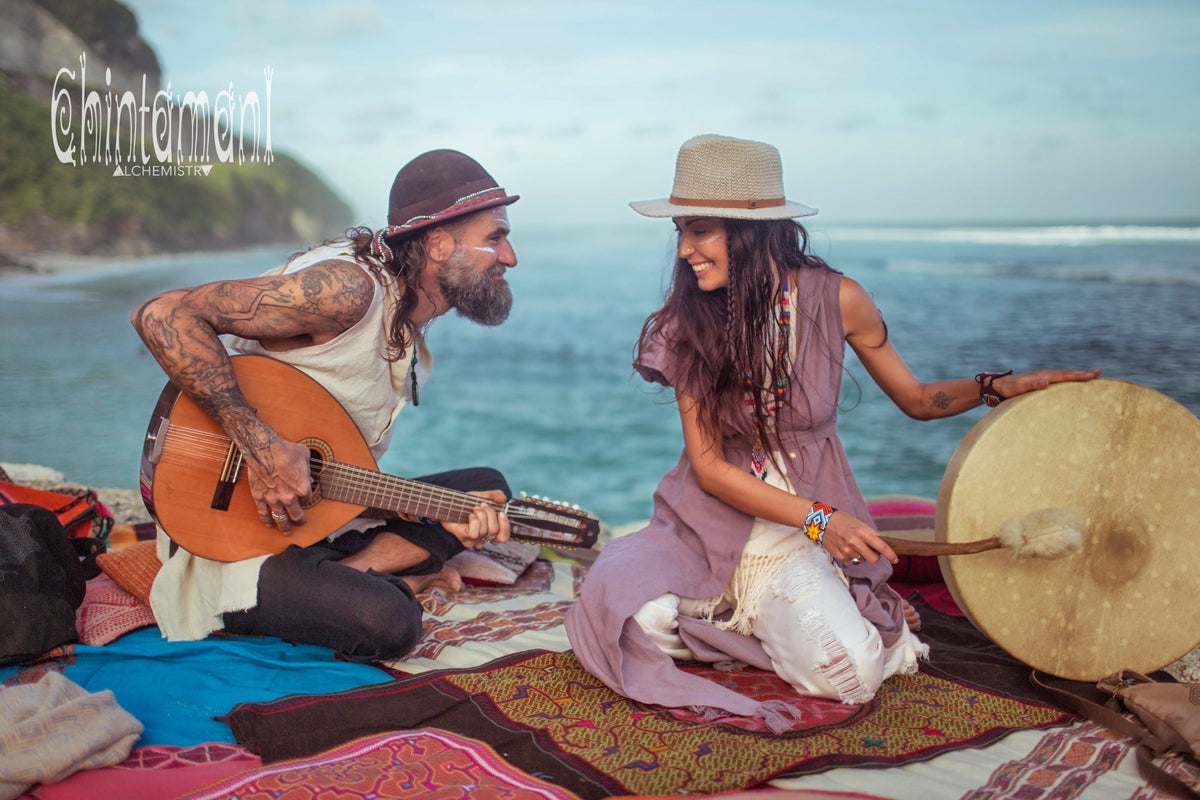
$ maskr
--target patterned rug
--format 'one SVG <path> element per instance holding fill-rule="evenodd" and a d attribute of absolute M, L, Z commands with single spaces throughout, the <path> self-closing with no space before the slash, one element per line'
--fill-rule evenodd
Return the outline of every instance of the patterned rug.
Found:
<path fill-rule="evenodd" d="M 434 671 L 389 683 L 328 695 L 299 695 L 268 703 L 238 704 L 225 718 L 237 741 L 268 764 L 278 760 L 310 756 L 357 738 L 402 729 L 437 728 L 487 743 L 512 766 L 587 799 L 626 794 L 659 795 L 712 794 L 756 786 L 772 778 L 799 775 L 839 766 L 890 766 L 926 759 L 951 749 L 983 746 L 1015 729 L 1046 727 L 1064 723 L 1069 716 L 1048 706 L 1018 700 L 951 678 L 934 670 L 889 679 L 870 705 L 852 706 L 797 696 L 773 674 L 751 669 L 723 674 L 697 664 L 689 669 L 761 699 L 785 699 L 803 713 L 804 727 L 778 736 L 764 730 L 759 720 L 731 717 L 705 723 L 693 712 L 640 704 L 613 693 L 584 670 L 571 652 L 531 651 L 502 658 L 478 669 Z"/>
<path fill-rule="evenodd" d="M 1124 761 L 1132 763 L 1136 759 L 1124 737 L 1091 721 L 1085 721 L 1078 725 L 1047 733 L 1024 758 L 998 765 L 983 785 L 963 795 L 962 800 L 1045 800 L 1051 798 L 1079 797 L 1095 786 Z M 1200 768 L 1185 758 L 1163 758 L 1156 761 L 1158 765 L 1187 785 L 1192 786 L 1194 792 L 1200 792 Z M 1130 800 L 1167 800 L 1180 795 L 1147 782 L 1127 794 L 1119 795 Z"/>
<path fill-rule="evenodd" d="M 140 800 L 174 798 L 185 792 L 200 789 L 221 780 L 261 767 L 261 761 L 241 747 L 224 743 L 208 743 L 190 747 L 156 746 L 138 748 L 123 762 L 108 768 L 77 771 L 62 781 L 33 787 L 21 800 L 93 800 L 97 798 L 136 798 Z"/>
<path fill-rule="evenodd" d="M 186 795 L 180 800 L 275 800 L 284 796 L 290 800 L 315 800 L 319 798 L 356 798 L 444 800 L 467 798 L 518 798 L 554 800 L 577 800 L 573 794 L 511 767 L 487 744 L 442 731 L 422 729 L 360 738 L 311 758 L 287 760 L 226 779 L 203 790 Z"/>

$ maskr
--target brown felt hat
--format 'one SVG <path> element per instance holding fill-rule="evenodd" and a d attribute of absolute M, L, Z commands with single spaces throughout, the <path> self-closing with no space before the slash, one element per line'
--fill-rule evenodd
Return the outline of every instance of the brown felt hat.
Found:
<path fill-rule="evenodd" d="M 387 239 L 393 240 L 464 215 L 515 202 L 520 196 L 507 194 L 478 162 L 463 153 L 448 149 L 439 149 L 419 155 L 399 170 L 390 192 Z"/>

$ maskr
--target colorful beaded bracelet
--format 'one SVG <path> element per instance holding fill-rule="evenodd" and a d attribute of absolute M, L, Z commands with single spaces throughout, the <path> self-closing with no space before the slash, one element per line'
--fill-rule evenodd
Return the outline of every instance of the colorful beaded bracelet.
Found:
<path fill-rule="evenodd" d="M 804 533 L 814 542 L 821 544 L 829 520 L 836 509 L 824 503 L 818 502 L 813 502 L 806 516 L 804 523 Z"/>

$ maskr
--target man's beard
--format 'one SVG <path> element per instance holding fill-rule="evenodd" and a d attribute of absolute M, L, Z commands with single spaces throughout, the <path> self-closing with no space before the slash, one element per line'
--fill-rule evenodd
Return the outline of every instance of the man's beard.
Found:
<path fill-rule="evenodd" d="M 481 274 L 469 262 L 469 258 L 457 247 L 450 258 L 437 274 L 437 281 L 445 298 L 459 315 L 479 324 L 490 326 L 497 326 L 506 320 L 512 305 L 512 292 L 506 281 L 494 281 L 495 276 L 503 276 L 504 266 L 497 264 Z"/>

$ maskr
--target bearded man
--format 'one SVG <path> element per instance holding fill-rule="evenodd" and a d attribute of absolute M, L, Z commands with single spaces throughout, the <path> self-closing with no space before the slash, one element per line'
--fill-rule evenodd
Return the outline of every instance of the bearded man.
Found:
<path fill-rule="evenodd" d="M 498 325 L 506 319 L 513 299 L 504 272 L 516 265 L 506 207 L 516 201 L 474 159 L 453 150 L 436 150 L 419 155 L 398 172 L 391 190 L 386 229 L 353 228 L 347 238 L 318 245 L 260 277 L 222 281 L 165 292 L 146 301 L 131 314 L 134 327 L 175 386 L 215 420 L 242 455 L 250 491 L 261 523 L 287 534 L 305 525 L 305 507 L 314 494 L 310 446 L 283 438 L 246 402 L 229 354 L 266 355 L 304 371 L 342 404 L 377 461 L 390 445 L 395 419 L 406 404 L 416 405 L 433 363 L 422 334 L 433 319 L 452 310 L 482 325 Z M 418 481 L 482 497 L 464 522 L 442 522 L 422 517 L 360 517 L 315 543 L 238 561 L 216 562 L 186 552 L 159 529 L 158 548 L 163 565 L 152 586 L 151 605 L 164 636 L 173 640 L 199 639 L 221 628 L 228 633 L 265 635 L 328 647 L 357 662 L 397 658 L 409 653 L 420 638 L 422 609 L 414 594 L 434 583 L 456 590 L 462 581 L 444 562 L 466 548 L 509 539 L 510 523 L 498 506 L 511 496 L 503 475 L 487 467 L 423 476 Z"/>

